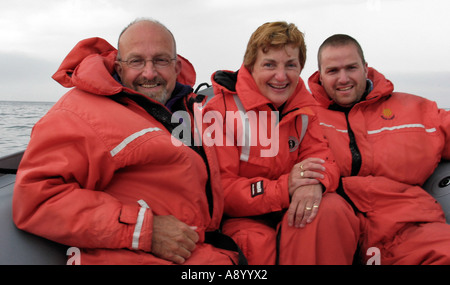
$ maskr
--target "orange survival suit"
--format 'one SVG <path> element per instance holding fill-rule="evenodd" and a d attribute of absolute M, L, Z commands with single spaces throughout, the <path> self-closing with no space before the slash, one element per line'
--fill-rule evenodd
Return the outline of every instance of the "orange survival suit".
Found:
<path fill-rule="evenodd" d="M 65 94 L 35 126 L 18 172 L 13 199 L 13 220 L 19 228 L 60 243 L 81 248 L 81 264 L 167 264 L 171 263 L 151 254 L 153 219 L 154 215 L 172 215 L 188 225 L 196 226 L 200 239 L 195 250 L 185 264 L 231 264 L 236 255 L 233 251 L 219 249 L 205 242 L 205 233 L 218 230 L 223 212 L 223 195 L 213 148 L 195 149 L 186 145 L 176 146 L 172 143 L 170 119 L 172 114 L 165 106 L 121 85 L 114 77 L 114 62 L 118 51 L 101 38 L 92 38 L 80 42 L 67 56 L 53 78 L 66 87 L 75 87 Z M 195 82 L 195 71 L 188 61 L 181 57 L 182 69 L 175 91 L 188 89 L 187 94 L 176 103 L 181 110 L 187 110 L 196 100 L 191 87 Z"/>
<path fill-rule="evenodd" d="M 420 187 L 433 172 L 440 160 L 450 158 L 450 112 L 437 108 L 436 103 L 420 97 L 403 93 L 393 92 L 393 84 L 373 68 L 369 68 L 367 88 L 365 98 L 350 109 L 343 109 L 336 106 L 326 93 L 319 81 L 319 71 L 309 77 L 309 85 L 313 95 L 323 108 L 319 109 L 320 124 L 341 169 L 343 195 L 354 205 L 362 222 L 361 255 L 367 259 L 372 258 L 371 251 L 375 248 L 380 252 L 381 264 L 450 264 L 450 226 L 446 224 L 441 206 Z"/>
<path fill-rule="evenodd" d="M 238 72 L 219 71 L 212 75 L 212 79 L 215 96 L 206 106 L 204 117 L 211 111 L 220 113 L 217 117 L 222 119 L 223 145 L 215 144 L 220 166 L 225 199 L 225 213 L 229 218 L 224 222 L 223 232 L 233 237 L 244 252 L 250 264 L 338 264 L 351 263 L 356 246 L 359 233 L 359 224 L 350 206 L 334 192 L 338 184 L 338 168 L 324 138 L 315 116 L 310 107 L 316 104 L 300 78 L 294 93 L 285 104 L 282 110 L 276 109 L 268 99 L 261 94 L 252 76 L 243 65 Z M 325 160 L 326 171 L 321 182 L 326 190 L 321 203 L 317 218 L 304 228 L 296 228 L 288 226 L 285 210 L 289 207 L 288 177 L 293 166 L 309 157 L 317 157 Z M 277 131 L 279 139 L 269 142 L 262 142 L 264 137 L 274 138 Z M 245 120 L 239 120 L 245 113 L 249 118 L 249 124 L 244 128 Z M 247 137 L 249 138 L 248 144 L 240 142 Z M 236 116 L 236 121 L 228 121 L 231 116 Z"/>

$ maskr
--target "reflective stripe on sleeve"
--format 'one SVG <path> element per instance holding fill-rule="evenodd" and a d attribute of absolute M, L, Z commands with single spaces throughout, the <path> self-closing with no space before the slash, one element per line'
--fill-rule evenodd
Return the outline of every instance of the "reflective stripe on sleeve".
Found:
<path fill-rule="evenodd" d="M 303 114 L 301 115 L 302 123 L 302 129 L 300 139 L 300 144 L 303 139 L 306 133 L 309 121 L 308 115 Z"/>
<path fill-rule="evenodd" d="M 331 125 L 321 122 L 320 125 L 323 126 L 331 128 L 334 128 L 336 131 L 344 133 L 348 133 L 348 130 L 345 130 L 337 129 L 335 126 Z"/>
<path fill-rule="evenodd" d="M 149 210 L 149 207 L 145 201 L 143 200 L 139 200 L 138 202 L 141 207 L 139 211 L 135 228 L 133 235 L 132 244 L 132 249 L 137 250 L 139 249 L 139 240 L 145 216 L 145 213 L 148 208 Z"/>
<path fill-rule="evenodd" d="M 147 133 L 157 131 L 161 131 L 161 129 L 154 127 L 155 128 L 150 128 L 144 129 L 131 135 L 126 138 L 118 145 L 112 150 L 110 152 L 111 156 L 113 157 L 119 153 L 122 150 L 130 143 L 140 137 L 146 134 Z"/>
<path fill-rule="evenodd" d="M 246 115 L 245 109 L 242 104 L 242 103 L 239 98 L 238 95 L 233 95 L 234 99 L 241 117 L 243 134 L 242 135 L 242 148 L 240 158 L 241 161 L 248 161 L 250 153 L 251 135 L 251 130 L 249 120 L 247 116 Z"/>

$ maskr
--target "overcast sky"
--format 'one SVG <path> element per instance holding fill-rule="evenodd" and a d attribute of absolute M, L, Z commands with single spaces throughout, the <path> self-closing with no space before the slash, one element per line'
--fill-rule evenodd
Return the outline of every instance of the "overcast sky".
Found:
<path fill-rule="evenodd" d="M 197 73 L 197 85 L 203 82 L 210 82 L 210 74 L 219 69 L 236 70 L 240 67 L 247 42 L 252 32 L 264 22 L 282 20 L 295 23 L 305 35 L 308 51 L 307 63 L 301 77 L 306 81 L 317 68 L 316 54 L 318 46 L 329 36 L 336 33 L 346 33 L 356 38 L 362 46 L 368 63 L 393 81 L 396 91 L 413 93 L 436 101 L 440 107 L 450 108 L 450 19 L 448 15 L 450 4 L 449 0 L 396 0 L 348 0 L 342 1 L 320 0 L 142 0 L 47 0 L 43 1 L 17 0 L 4 2 L 0 11 L 0 100 L 31 101 L 56 101 L 67 91 L 50 78 L 67 54 L 78 41 L 91 37 L 102 37 L 115 46 L 120 32 L 128 23 L 139 17 L 150 17 L 160 21 L 172 31 L 177 41 L 178 53 L 189 59 L 195 66 Z"/>

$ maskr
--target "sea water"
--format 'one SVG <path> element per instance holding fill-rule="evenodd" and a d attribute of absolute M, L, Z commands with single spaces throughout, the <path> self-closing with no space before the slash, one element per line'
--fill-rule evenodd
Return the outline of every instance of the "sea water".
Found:
<path fill-rule="evenodd" d="M 31 131 L 36 122 L 55 104 L 51 102 L 30 102 L 8 101 L 0 101 L 0 157 L 25 150 L 29 142 Z"/>

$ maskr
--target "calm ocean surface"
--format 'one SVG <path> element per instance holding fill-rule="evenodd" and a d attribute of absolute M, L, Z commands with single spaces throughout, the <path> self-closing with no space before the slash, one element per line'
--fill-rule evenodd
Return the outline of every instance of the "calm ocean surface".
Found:
<path fill-rule="evenodd" d="M 4 101 L 0 101 L 0 157 L 20 151 L 24 150 L 28 144 L 32 128 L 37 121 L 55 104 L 51 102 L 26 102 Z"/>

